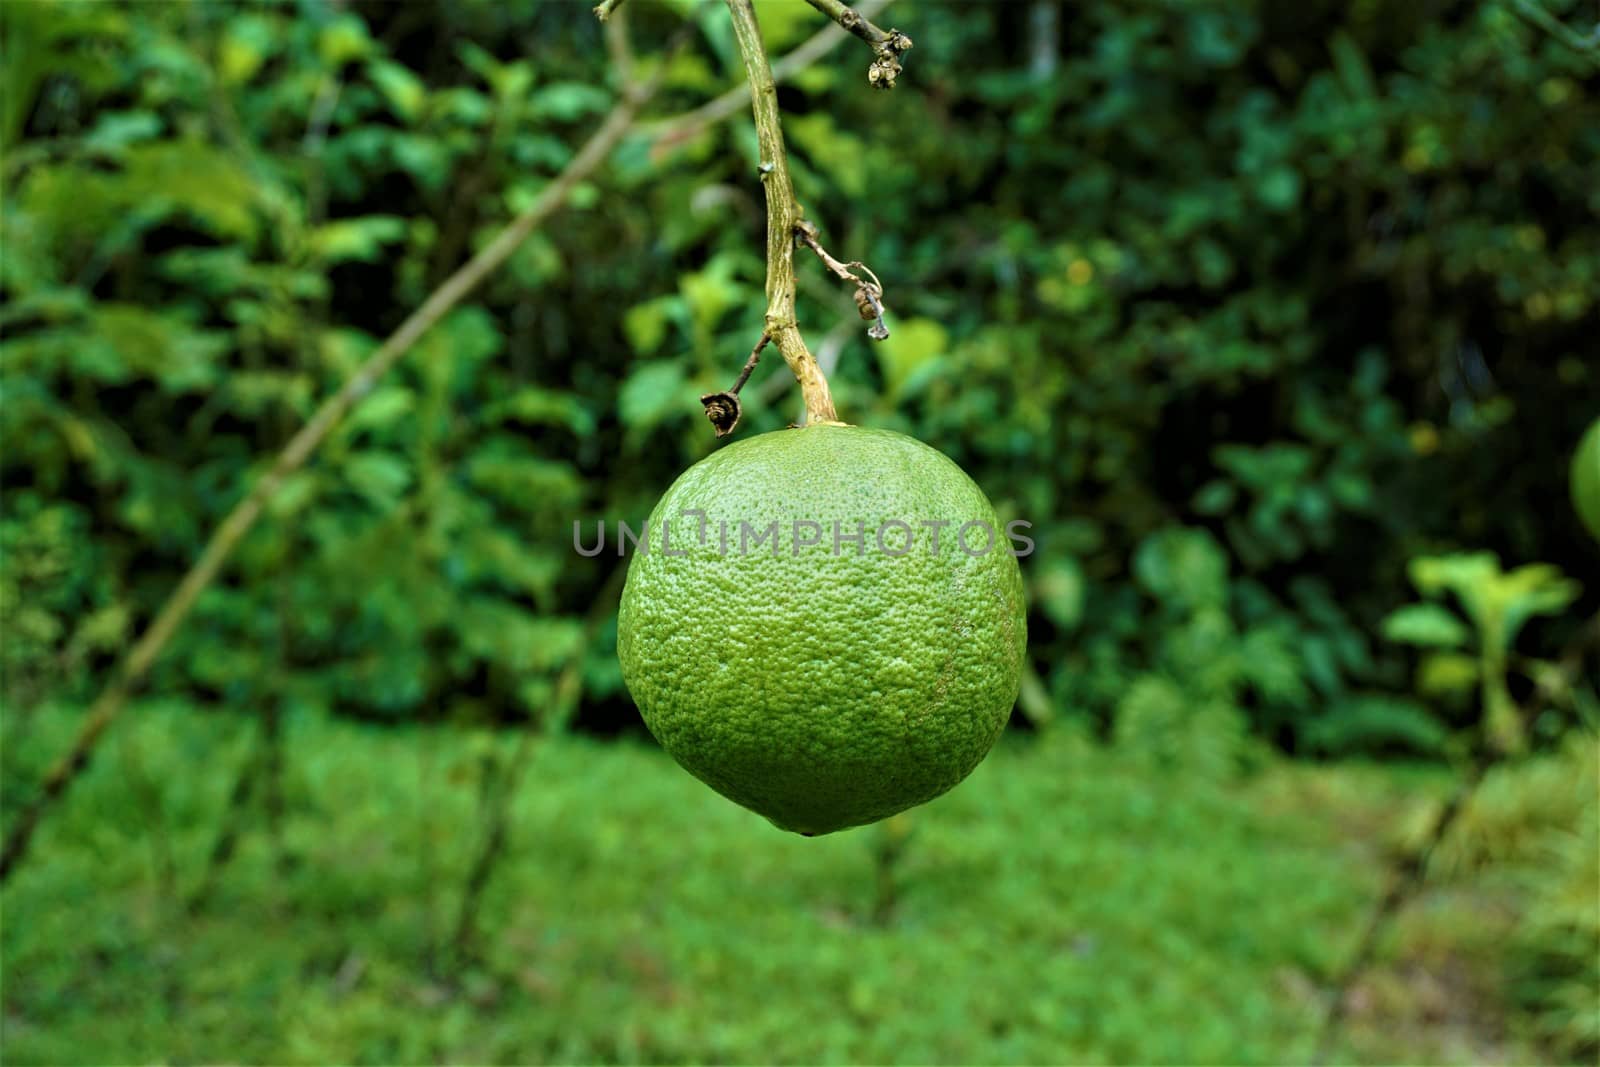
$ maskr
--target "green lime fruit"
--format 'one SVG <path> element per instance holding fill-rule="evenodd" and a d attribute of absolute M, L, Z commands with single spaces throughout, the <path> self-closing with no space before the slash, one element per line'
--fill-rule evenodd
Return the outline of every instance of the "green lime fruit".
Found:
<path fill-rule="evenodd" d="M 1573 457 L 1570 474 L 1570 493 L 1573 505 L 1584 525 L 1596 540 L 1600 542 L 1600 418 L 1589 426 L 1581 439 Z"/>
<path fill-rule="evenodd" d="M 1018 693 L 1026 641 L 1024 592 L 1012 541 L 983 492 L 955 463 L 934 449 L 900 433 L 834 424 L 767 433 L 722 448 L 685 471 L 660 500 L 630 564 L 619 612 L 618 652 L 625 682 L 656 739 L 690 774 L 784 829 L 812 836 L 874 822 L 947 792 L 973 770 L 999 738 Z"/>

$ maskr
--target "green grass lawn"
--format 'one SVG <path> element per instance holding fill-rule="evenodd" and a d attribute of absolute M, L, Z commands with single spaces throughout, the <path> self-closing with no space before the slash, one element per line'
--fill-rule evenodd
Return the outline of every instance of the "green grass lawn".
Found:
<path fill-rule="evenodd" d="M 710 792 L 646 743 L 561 738 L 539 743 L 517 798 L 512 836 L 483 901 L 476 951 L 463 961 L 448 950 L 465 866 L 477 843 L 483 761 L 511 741 L 456 731 L 375 728 L 308 717 L 288 723 L 283 865 L 257 816 L 199 912 L 184 906 L 201 877 L 234 774 L 255 739 L 244 720 L 148 702 L 130 711 L 90 772 L 48 822 L 3 898 L 5 1063 L 554 1061 L 1001 1062 L 1289 1062 L 1308 1058 L 1326 981 L 1346 957 L 1384 877 L 1371 831 L 1440 789 L 1437 775 L 1276 765 L 1231 785 L 1160 771 L 1061 732 L 1042 739 L 1011 736 L 961 788 L 909 816 L 891 915 L 875 922 L 882 826 L 810 840 L 780 832 Z M 1339 1055 L 1374 1060 L 1522 1059 L 1534 1054 L 1503 1036 L 1476 1033 L 1473 1013 L 1413 1011 L 1402 1026 L 1359 1010 Z M 61 745 L 71 717 L 45 710 L 6 754 L 12 783 Z M 1408 988 L 1403 964 L 1379 973 Z"/>

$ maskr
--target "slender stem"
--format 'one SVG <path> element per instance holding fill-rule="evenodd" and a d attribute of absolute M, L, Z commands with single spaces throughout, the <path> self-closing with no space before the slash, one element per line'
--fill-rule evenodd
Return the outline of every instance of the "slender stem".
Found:
<path fill-rule="evenodd" d="M 868 336 L 875 341 L 887 340 L 889 331 L 884 321 L 883 292 L 882 286 L 876 275 L 860 261 L 842 262 L 832 255 L 818 242 L 814 225 L 803 222 L 796 229 L 796 241 L 814 252 L 828 270 L 841 280 L 856 284 L 854 296 L 861 318 L 875 322 L 868 330 Z M 859 277 L 853 270 L 861 270 L 870 280 Z"/>
<path fill-rule="evenodd" d="M 763 334 L 754 347 L 734 385 L 730 389 L 731 393 L 738 394 L 748 380 L 759 361 L 760 355 L 771 339 L 768 335 Z"/>
<path fill-rule="evenodd" d="M 794 233 L 802 214 L 794 194 L 780 122 L 776 88 L 751 0 L 727 0 L 735 35 L 750 84 L 767 205 L 767 307 L 764 332 L 777 347 L 802 388 L 808 423 L 835 423 L 839 422 L 826 379 L 799 332 L 795 314 Z"/>
<path fill-rule="evenodd" d="M 1350 990 L 1372 963 L 1382 933 L 1425 882 L 1431 860 L 1490 771 L 1507 760 L 1508 751 L 1489 739 L 1477 752 L 1436 817 L 1423 844 L 1391 874 L 1388 885 L 1371 912 L 1353 953 L 1335 980 L 1315 1040 L 1311 1063 L 1325 1064 L 1344 1018 Z M 1512 724 L 1520 735 L 1550 697 L 1572 685 L 1580 677 L 1588 651 L 1600 648 L 1600 614 L 1596 614 L 1572 636 L 1559 658 L 1557 668 L 1538 684 L 1522 705 L 1511 707 Z"/>
<path fill-rule="evenodd" d="M 1585 33 L 1581 33 L 1568 25 L 1540 5 L 1529 0 L 1512 0 L 1512 7 L 1524 18 L 1575 51 L 1594 58 L 1600 48 L 1600 21 Z"/>
<path fill-rule="evenodd" d="M 616 74 L 619 85 L 624 92 L 631 91 L 634 82 L 636 65 L 629 37 L 627 11 L 618 11 L 614 19 L 603 19 L 603 33 L 611 65 Z"/>
<path fill-rule="evenodd" d="M 495 790 L 485 804 L 488 824 L 466 879 L 457 916 L 453 945 L 458 964 L 470 956 L 477 929 L 477 917 L 482 897 L 505 850 L 511 827 L 513 803 L 536 740 L 563 732 L 582 700 L 584 651 L 594 643 L 601 627 L 616 613 L 627 566 L 616 566 L 591 605 L 585 621 L 583 645 L 567 663 L 556 682 L 548 716 L 521 730 Z"/>
<path fill-rule="evenodd" d="M 556 179 L 544 188 L 533 204 L 480 252 L 445 280 L 317 411 L 288 443 L 267 471 L 217 527 L 202 552 L 119 665 L 111 680 L 91 707 L 69 750 L 46 774 L 37 796 L 17 817 L 0 850 L 0 884 L 24 858 L 40 817 L 86 767 L 100 738 L 124 708 L 164 649 L 289 475 L 303 466 L 349 411 L 371 392 L 377 381 L 439 321 L 506 260 L 526 238 L 564 204 L 573 187 L 603 162 L 633 123 L 637 111 L 657 89 L 668 64 L 662 63 L 655 77 L 620 99 L 610 114 Z"/>
<path fill-rule="evenodd" d="M 806 0 L 810 5 L 827 16 L 844 29 L 872 47 L 875 57 L 868 71 L 868 81 L 874 88 L 892 89 L 902 68 L 898 58 L 913 47 L 910 37 L 895 29 L 885 31 L 872 23 L 859 11 L 850 7 L 841 0 Z"/>

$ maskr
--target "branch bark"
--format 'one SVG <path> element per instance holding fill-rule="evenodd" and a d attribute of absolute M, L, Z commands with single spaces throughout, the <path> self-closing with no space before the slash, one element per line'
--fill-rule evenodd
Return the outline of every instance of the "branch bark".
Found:
<path fill-rule="evenodd" d="M 868 82 L 875 88 L 892 89 L 902 69 L 899 57 L 914 46 L 910 37 L 896 29 L 884 30 L 871 23 L 859 10 L 853 9 L 840 0 L 806 0 L 810 5 L 830 18 L 843 29 L 859 38 L 872 48 L 875 58 L 868 70 Z"/>
<path fill-rule="evenodd" d="M 826 379 L 804 341 L 796 322 L 794 256 L 796 227 L 803 215 L 795 199 L 781 127 L 775 82 L 761 37 L 752 0 L 727 0 L 735 35 L 749 80 L 760 155 L 760 169 L 766 192 L 767 209 L 766 292 L 768 302 L 764 332 L 779 351 L 799 383 L 804 399 L 808 423 L 839 423 Z"/>
<path fill-rule="evenodd" d="M 223 519 L 187 573 L 116 669 L 109 684 L 96 699 L 69 750 L 46 774 L 36 798 L 16 818 L 0 851 L 0 885 L 23 859 L 41 817 L 84 769 L 103 734 L 121 713 L 164 649 L 288 476 L 303 466 L 355 405 L 371 391 L 378 380 L 438 322 L 502 264 L 529 235 L 563 205 L 572 188 L 603 162 L 633 123 L 639 109 L 656 91 L 669 64 L 663 62 L 650 80 L 622 98 L 563 171 L 540 194 L 533 204 L 478 254 L 447 278 L 316 412 L 295 435 L 245 497 Z M 683 32 L 668 50 L 675 50 L 688 36 Z"/>
<path fill-rule="evenodd" d="M 642 124 L 642 128 L 660 143 L 669 144 L 690 137 L 704 128 L 727 119 L 746 106 L 750 95 L 750 85 L 746 82 L 679 116 Z M 771 65 L 774 83 L 781 84 L 798 72 L 809 67 L 843 42 L 847 36 L 847 32 L 837 25 L 828 25 Z M 864 17 L 876 14 L 889 6 L 890 0 L 864 0 L 855 10 Z"/>

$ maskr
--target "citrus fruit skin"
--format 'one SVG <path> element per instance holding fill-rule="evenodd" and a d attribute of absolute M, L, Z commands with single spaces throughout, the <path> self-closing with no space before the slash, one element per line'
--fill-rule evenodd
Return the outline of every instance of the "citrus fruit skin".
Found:
<path fill-rule="evenodd" d="M 825 424 L 764 434 L 724 447 L 682 473 L 649 518 L 648 550 L 634 552 L 620 604 L 618 649 L 624 680 L 653 735 L 685 769 L 723 795 L 792 831 L 813 836 L 876 821 L 942 794 L 962 780 L 987 754 L 1002 732 L 1018 692 L 1027 637 L 1021 572 L 988 498 L 952 460 L 910 437 L 883 430 Z M 756 540 L 774 522 L 775 537 Z"/>
<path fill-rule="evenodd" d="M 1570 493 L 1573 505 L 1583 524 L 1596 540 L 1600 542 L 1600 419 L 1596 419 L 1589 427 L 1581 439 L 1573 457 L 1570 473 Z"/>

